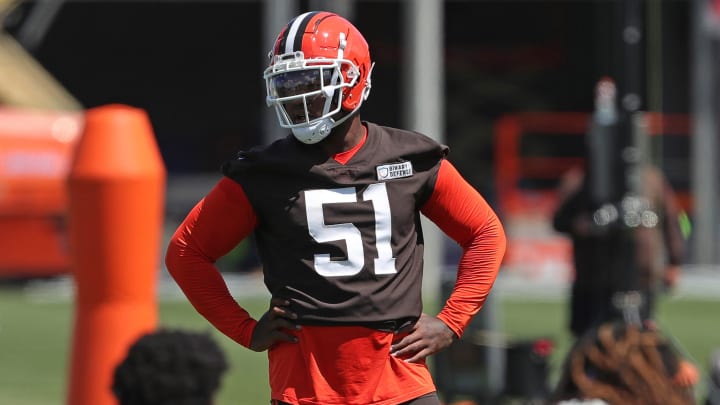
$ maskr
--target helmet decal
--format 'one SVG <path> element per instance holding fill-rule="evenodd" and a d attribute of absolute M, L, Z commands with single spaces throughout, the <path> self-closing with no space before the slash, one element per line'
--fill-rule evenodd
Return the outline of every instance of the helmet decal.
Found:
<path fill-rule="evenodd" d="M 281 35 L 281 39 L 278 43 L 278 49 L 276 49 L 276 54 L 290 53 L 301 50 L 302 40 L 304 34 L 309 23 L 315 15 L 316 15 L 320 12 L 307 12 L 295 18 L 289 22 L 286 28 Z"/>

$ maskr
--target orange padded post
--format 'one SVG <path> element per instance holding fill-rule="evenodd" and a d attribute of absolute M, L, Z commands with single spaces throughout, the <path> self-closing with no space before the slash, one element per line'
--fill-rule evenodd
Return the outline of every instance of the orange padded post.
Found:
<path fill-rule="evenodd" d="M 110 390 L 115 367 L 121 361 L 130 345 L 142 334 L 156 329 L 158 316 L 156 293 L 163 219 L 166 172 L 148 116 L 143 110 L 123 105 L 109 105 L 88 110 L 85 115 L 85 127 L 74 156 L 69 178 L 69 232 L 76 289 L 74 331 L 67 403 L 71 405 L 113 405 L 118 403 Z"/>

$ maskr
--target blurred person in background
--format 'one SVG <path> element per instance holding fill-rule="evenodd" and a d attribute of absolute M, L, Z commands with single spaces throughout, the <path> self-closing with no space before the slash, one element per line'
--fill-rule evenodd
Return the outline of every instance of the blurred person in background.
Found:
<path fill-rule="evenodd" d="M 573 260 L 575 271 L 571 289 L 570 306 L 570 329 L 576 338 L 592 328 L 619 315 L 614 307 L 613 296 L 620 288 L 623 276 L 611 268 L 624 268 L 623 262 L 629 259 L 627 246 L 622 246 L 623 240 L 615 234 L 621 230 L 601 230 L 592 218 L 595 214 L 587 197 L 588 188 L 582 171 L 572 171 L 563 178 L 560 187 L 561 204 L 554 217 L 553 224 L 557 231 L 568 234 L 572 241 L 573 249 Z M 651 211 L 657 216 L 655 225 L 651 227 L 640 226 L 633 230 L 636 266 L 643 302 L 640 315 L 643 321 L 652 321 L 657 294 L 674 288 L 678 282 L 684 249 L 684 241 L 678 219 L 680 212 L 671 187 L 658 168 L 648 166 L 642 169 L 643 189 L 651 205 Z"/>
<path fill-rule="evenodd" d="M 221 385 L 221 380 L 228 367 L 225 354 L 209 334 L 178 330 L 160 330 L 143 335 L 131 346 L 125 358 L 115 369 L 112 390 L 120 405 L 211 405 L 215 396 Z"/>
<path fill-rule="evenodd" d="M 578 344 L 568 355 L 559 387 L 561 392 L 571 375 L 572 358 L 577 355 L 583 341 L 596 340 L 599 329 L 618 321 L 638 327 L 642 332 L 660 332 L 654 320 L 654 311 L 658 294 L 674 288 L 678 281 L 686 243 L 679 223 L 681 212 L 674 191 L 660 169 L 638 158 L 639 150 L 630 153 L 635 145 L 629 145 L 627 127 L 617 115 L 615 103 L 616 90 L 613 80 L 606 78 L 599 82 L 596 91 L 596 109 L 591 127 L 586 136 L 587 155 L 584 167 L 572 169 L 561 179 L 558 190 L 559 204 L 553 219 L 553 225 L 556 230 L 569 236 L 573 247 L 573 262 L 575 271 L 570 294 L 569 327 Z M 684 388 L 695 385 L 700 377 L 697 369 L 688 361 L 680 357 L 672 368 L 666 382 Z M 634 161 L 627 156 L 636 156 Z"/>
<path fill-rule="evenodd" d="M 639 316 L 643 322 L 652 320 L 656 293 L 676 287 L 680 273 L 680 266 L 684 258 L 685 242 L 679 220 L 681 212 L 674 191 L 660 169 L 648 163 L 641 163 L 631 167 L 621 159 L 628 146 L 622 144 L 622 137 L 628 136 L 621 128 L 615 107 L 615 86 L 611 79 L 605 78 L 599 82 L 596 91 L 596 108 L 593 125 L 586 136 L 587 151 L 585 168 L 573 168 L 561 178 L 558 190 L 559 203 L 553 219 L 554 229 L 569 236 L 573 247 L 573 262 L 575 270 L 570 299 L 570 329 L 577 338 L 593 327 L 622 315 L 618 313 L 613 302 L 614 294 L 627 288 L 638 289 L 643 298 Z M 637 175 L 634 190 L 627 186 L 629 175 Z M 625 223 L 630 216 L 637 217 L 637 223 Z M 628 209 L 627 201 L 634 205 Z M 597 129 L 608 128 L 606 132 Z"/>
<path fill-rule="evenodd" d="M 604 323 L 578 339 L 569 354 L 557 388 L 550 399 L 553 404 L 594 404 L 673 405 L 695 405 L 695 396 L 692 385 L 685 380 L 698 377 L 690 375 L 684 368 L 684 360 L 672 342 L 659 331 L 647 329 L 619 320 Z"/>
<path fill-rule="evenodd" d="M 492 209 L 447 160 L 448 148 L 419 133 L 360 120 L 359 109 L 370 93 L 373 64 L 365 38 L 348 20 L 330 12 L 308 12 L 295 17 L 282 29 L 270 54 L 271 62 L 265 73 L 268 105 L 274 107 L 281 125 L 292 133 L 268 146 L 244 151 L 223 166 L 223 178 L 190 212 L 173 236 L 166 255 L 167 268 L 198 312 L 227 336 L 253 351 L 267 351 L 272 404 L 395 404 L 436 405 L 440 402 L 425 359 L 459 339 L 472 317 L 481 309 L 497 275 L 506 245 L 503 227 Z M 424 314 L 421 294 L 424 246 L 420 218 L 423 213 L 463 248 L 454 290 L 437 315 Z M 271 295 L 269 310 L 257 320 L 236 303 L 214 263 L 253 232 L 255 236 L 267 288 Z"/>
<path fill-rule="evenodd" d="M 711 353 L 709 361 L 709 372 L 708 393 L 705 401 L 705 405 L 720 405 L 720 348 L 717 348 Z"/>

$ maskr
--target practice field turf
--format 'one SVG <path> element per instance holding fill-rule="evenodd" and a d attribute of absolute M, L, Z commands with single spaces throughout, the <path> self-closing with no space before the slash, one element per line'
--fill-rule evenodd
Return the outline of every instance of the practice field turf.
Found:
<path fill-rule="evenodd" d="M 65 405 L 65 392 L 73 314 L 73 302 L 67 297 L 46 297 L 36 294 L 27 294 L 22 288 L 0 287 L 0 404 L 25 405 Z M 216 332 L 183 299 L 160 302 L 160 319 L 162 326 L 183 328 L 211 332 L 224 347 L 232 367 L 226 376 L 216 405 L 260 405 L 268 403 L 266 354 L 256 353 L 240 347 Z M 665 298 L 659 305 L 660 322 L 664 329 L 679 342 L 703 372 L 704 379 L 709 355 L 713 349 L 720 347 L 720 300 L 678 298 Z M 513 339 L 543 336 L 552 338 L 557 346 L 551 361 L 553 376 L 569 343 L 565 327 L 566 308 L 564 300 L 520 299 L 513 297 L 502 297 L 498 302 L 499 313 L 504 334 Z M 256 298 L 240 298 L 240 303 L 254 315 L 260 315 L 267 304 L 265 300 Z M 704 382 L 697 388 L 700 395 L 704 394 L 706 386 Z"/>

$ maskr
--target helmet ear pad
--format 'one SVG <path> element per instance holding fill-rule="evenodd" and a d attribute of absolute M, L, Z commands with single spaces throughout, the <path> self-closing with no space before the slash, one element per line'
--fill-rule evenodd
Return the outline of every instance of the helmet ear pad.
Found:
<path fill-rule="evenodd" d="M 343 94 L 342 109 L 346 111 L 353 111 L 358 105 L 359 97 L 355 96 L 353 90 L 360 85 L 356 85 L 348 91 L 344 91 Z"/>
<path fill-rule="evenodd" d="M 342 108 L 347 111 L 351 111 L 355 109 L 358 105 L 360 101 L 362 89 L 364 86 L 358 81 L 354 86 L 343 89 L 342 94 Z M 346 83 L 352 81 L 351 75 L 353 74 L 348 67 L 342 73 L 344 79 Z M 361 79 L 363 75 L 359 75 Z"/>
<path fill-rule="evenodd" d="M 360 103 L 366 99 L 369 94 L 370 88 L 370 71 L 363 71 L 367 70 L 365 64 L 354 62 L 359 70 L 358 79 L 354 86 L 347 88 L 343 90 L 342 108 L 347 111 L 352 111 L 356 109 Z M 342 72 L 344 78 L 346 82 L 351 82 L 353 78 L 349 75 L 355 74 L 348 68 Z"/>

